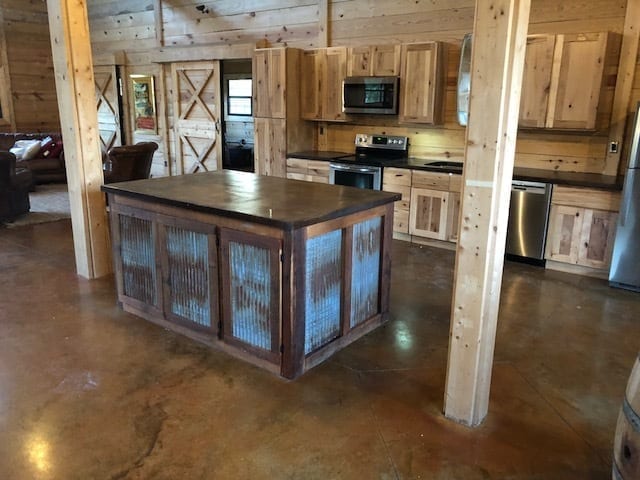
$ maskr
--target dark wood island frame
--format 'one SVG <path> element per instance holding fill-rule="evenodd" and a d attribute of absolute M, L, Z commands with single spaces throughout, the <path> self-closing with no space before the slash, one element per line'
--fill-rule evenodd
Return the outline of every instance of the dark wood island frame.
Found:
<path fill-rule="evenodd" d="M 400 199 L 399 194 L 260 176 L 242 172 L 221 171 L 112 184 L 101 187 L 108 194 L 114 264 L 118 298 L 124 310 L 227 352 L 289 379 L 295 378 L 387 320 L 389 305 L 393 202 Z"/>

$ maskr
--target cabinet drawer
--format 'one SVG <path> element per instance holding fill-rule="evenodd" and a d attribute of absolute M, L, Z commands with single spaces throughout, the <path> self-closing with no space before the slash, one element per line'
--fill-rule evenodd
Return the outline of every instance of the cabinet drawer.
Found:
<path fill-rule="evenodd" d="M 287 173 L 291 173 L 306 174 L 307 172 L 307 167 L 309 162 L 308 160 L 293 158 L 287 158 L 286 161 L 287 169 Z"/>
<path fill-rule="evenodd" d="M 462 184 L 462 175 L 454 174 L 450 174 L 449 191 L 454 192 L 461 192 Z"/>
<path fill-rule="evenodd" d="M 309 179 L 307 175 L 303 173 L 287 172 L 286 177 L 288 179 L 300 180 L 305 181 L 309 181 Z"/>
<path fill-rule="evenodd" d="M 552 197 L 552 204 L 562 205 L 612 211 L 619 211 L 621 193 L 617 191 L 611 191 L 576 187 L 554 186 Z"/>
<path fill-rule="evenodd" d="M 445 191 L 449 191 L 450 183 L 450 174 L 446 173 L 438 173 L 422 171 L 413 171 L 412 184 L 413 187 L 433 189 Z"/>
<path fill-rule="evenodd" d="M 402 185 L 383 183 L 383 191 L 398 193 L 402 194 L 402 201 L 409 202 L 411 195 L 411 187 Z M 398 203 L 395 204 L 398 205 Z"/>
<path fill-rule="evenodd" d="M 400 185 L 407 186 L 411 186 L 412 178 L 412 171 L 407 169 L 389 168 L 385 168 L 383 176 L 383 183 L 388 184 Z M 394 190 L 388 190 L 391 191 L 396 191 Z"/>
<path fill-rule="evenodd" d="M 308 174 L 315 177 L 327 177 L 327 182 L 323 182 L 328 184 L 329 172 L 329 162 L 319 161 L 315 161 L 311 160 L 307 162 Z"/>

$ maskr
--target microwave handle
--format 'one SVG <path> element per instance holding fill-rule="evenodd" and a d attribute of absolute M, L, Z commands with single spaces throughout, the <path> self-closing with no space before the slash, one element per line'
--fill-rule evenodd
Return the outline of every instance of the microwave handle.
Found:
<path fill-rule="evenodd" d="M 363 173 L 376 173 L 379 169 L 376 167 L 363 167 L 346 165 L 330 163 L 330 168 L 335 170 L 346 171 L 356 172 Z"/>

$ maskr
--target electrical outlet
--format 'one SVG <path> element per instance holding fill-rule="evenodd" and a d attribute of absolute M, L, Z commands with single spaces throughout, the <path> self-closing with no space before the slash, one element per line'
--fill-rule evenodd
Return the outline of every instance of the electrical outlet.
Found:
<path fill-rule="evenodd" d="M 618 151 L 618 145 L 619 145 L 617 141 L 613 141 L 609 143 L 609 153 L 617 153 Z"/>

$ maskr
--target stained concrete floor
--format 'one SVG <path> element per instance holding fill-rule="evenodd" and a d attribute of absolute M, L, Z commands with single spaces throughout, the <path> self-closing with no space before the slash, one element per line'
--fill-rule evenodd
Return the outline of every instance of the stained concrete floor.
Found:
<path fill-rule="evenodd" d="M 640 345 L 640 294 L 608 288 L 606 282 L 508 262 L 505 269 L 489 415 L 479 428 L 471 429 L 447 420 L 442 415 L 453 260 L 453 252 L 395 242 L 390 322 L 342 351 L 292 383 L 118 310 L 112 278 L 86 281 L 75 275 L 69 220 L 0 231 L 0 479 L 564 479 L 609 479 L 615 422 L 630 370 Z"/>

